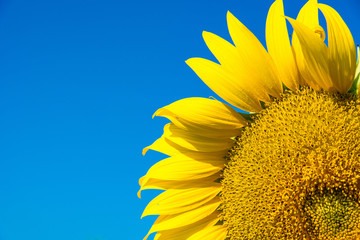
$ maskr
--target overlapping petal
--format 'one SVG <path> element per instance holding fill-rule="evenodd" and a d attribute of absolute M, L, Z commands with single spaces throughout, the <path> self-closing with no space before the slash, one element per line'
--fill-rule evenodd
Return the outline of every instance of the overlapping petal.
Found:
<path fill-rule="evenodd" d="M 360 48 L 358 45 L 357 47 L 357 57 L 356 68 L 355 77 L 358 77 L 360 74 Z"/>
<path fill-rule="evenodd" d="M 246 120 L 232 108 L 226 104 L 213 99 L 194 97 L 192 98 L 185 98 L 159 109 L 155 112 L 154 116 L 161 116 L 166 117 L 174 123 L 178 127 L 187 128 L 191 127 L 203 128 L 209 131 L 223 131 L 230 130 L 230 131 L 239 129 L 247 124 Z"/>
<path fill-rule="evenodd" d="M 311 75 L 307 70 L 308 68 L 308 64 L 304 57 L 300 43 L 296 32 L 294 31 L 292 39 L 292 45 L 296 60 L 296 63 L 301 76 L 300 75 L 299 81 L 300 79 L 300 85 L 309 85 L 316 90 L 320 90 L 321 88 L 315 79 Z M 319 20 L 318 13 L 317 0 L 309 0 L 302 8 L 299 13 L 296 19 L 299 23 L 301 23 L 309 28 L 313 31 L 319 27 Z"/>
<path fill-rule="evenodd" d="M 253 87 L 251 91 L 263 91 L 275 97 L 279 97 L 282 90 L 281 80 L 280 80 L 277 69 L 272 59 L 260 42 L 249 29 L 248 29 L 228 11 L 227 18 L 228 26 L 230 35 L 242 59 L 242 61 L 238 64 L 242 65 L 242 69 L 243 73 L 246 77 L 246 81 L 249 81 Z M 259 85 L 261 88 L 257 88 Z"/>
<path fill-rule="evenodd" d="M 242 81 L 233 77 L 232 75 L 224 71 L 219 64 L 213 62 L 205 59 L 199 58 L 190 58 L 186 62 L 193 70 L 204 82 L 204 83 L 223 99 L 234 106 L 246 111 L 253 112 L 258 112 L 262 109 L 258 99 L 257 100 L 255 92 L 248 89 L 241 85 Z"/>
<path fill-rule="evenodd" d="M 190 240 L 209 239 L 214 240 L 222 240 L 226 239 L 227 233 L 226 227 L 223 225 L 217 225 L 209 227 L 208 227 L 201 230 L 194 234 L 190 237 L 187 239 Z"/>
<path fill-rule="evenodd" d="M 286 24 L 286 20 L 284 16 L 284 9 L 282 0 L 276 0 L 270 7 L 266 23 L 266 40 L 268 51 L 275 63 L 279 71 L 280 77 L 285 86 L 294 91 L 298 90 L 300 83 L 300 77 L 295 60 L 290 42 L 289 36 Z"/>
<path fill-rule="evenodd" d="M 305 80 L 313 89 L 320 90 L 320 88 L 329 91 L 335 90 L 330 77 L 328 62 L 328 50 L 326 45 L 320 37 L 312 30 L 302 23 L 291 18 L 287 18 L 293 27 L 299 41 L 301 50 L 297 50 L 296 55 L 301 51 L 302 59 L 298 59 L 298 54 L 297 57 L 298 62 L 302 61 L 306 61 L 306 68 L 299 68 L 302 75 Z"/>
<path fill-rule="evenodd" d="M 178 214 L 170 215 L 163 215 L 159 216 L 151 228 L 144 240 L 146 240 L 151 233 L 160 231 L 169 230 L 181 227 L 186 226 L 199 221 L 205 218 L 214 212 L 219 207 L 220 201 L 219 197 L 214 199 L 200 207 L 193 210 Z"/>
<path fill-rule="evenodd" d="M 355 72 L 356 66 L 356 51 L 354 41 L 352 35 L 350 31 L 339 14 L 332 8 L 327 5 L 323 4 L 318 4 L 319 8 L 325 16 L 327 24 L 328 35 L 329 61 L 328 59 L 330 73 L 333 84 L 338 92 L 342 93 L 346 93 L 350 88 L 354 79 Z"/>
<path fill-rule="evenodd" d="M 262 86 L 262 83 L 255 78 L 254 79 L 250 78 L 249 73 L 255 75 L 254 72 L 256 69 L 253 65 L 249 64 L 246 60 L 248 60 L 241 55 L 241 49 L 236 47 L 230 43 L 216 35 L 208 32 L 203 32 L 203 37 L 205 42 L 212 53 L 217 58 L 221 65 L 222 70 L 232 76 L 235 84 L 242 88 L 247 89 L 257 89 L 256 91 L 252 90 L 248 92 L 253 98 L 268 102 L 270 100 L 268 94 Z"/>
<path fill-rule="evenodd" d="M 143 155 L 150 149 L 161 152 L 169 156 L 173 156 L 182 152 L 196 151 L 203 152 L 214 152 L 223 151 L 230 148 L 234 142 L 229 136 L 221 137 L 215 136 L 209 137 L 198 134 L 188 130 L 188 129 L 179 128 L 173 123 L 165 124 L 163 136 L 157 140 L 151 145 L 143 149 Z"/>
<path fill-rule="evenodd" d="M 196 133 L 194 133 L 178 127 L 174 123 L 170 123 L 164 126 L 164 137 L 170 141 L 176 144 L 182 148 L 189 150 L 187 151 L 210 152 L 216 152 L 229 149 L 233 145 L 234 141 L 228 137 L 221 137 L 223 138 L 215 137 L 217 138 L 212 137 L 208 137 L 202 136 Z"/>
<path fill-rule="evenodd" d="M 220 177 L 220 175 L 219 174 L 215 174 L 208 177 L 199 179 L 185 180 L 181 181 L 171 180 L 167 180 L 150 178 L 146 179 L 145 176 L 139 179 L 140 190 L 138 192 L 138 196 L 140 199 L 141 195 L 141 191 L 148 189 L 168 190 L 171 189 L 181 189 L 198 188 L 215 187 L 219 187 L 220 183 L 217 181 Z"/>
<path fill-rule="evenodd" d="M 358 45 L 357 47 L 357 56 L 356 69 L 354 82 L 354 86 L 356 90 L 354 91 L 358 94 L 359 94 L 360 74 L 360 48 Z"/>
<path fill-rule="evenodd" d="M 142 154 L 145 155 L 147 151 L 151 149 L 152 150 L 159 152 L 160 152 L 169 156 L 173 156 L 177 154 L 181 153 L 181 150 L 186 151 L 186 149 L 183 149 L 165 138 L 164 136 L 163 136 L 158 139 L 152 144 L 151 145 L 144 148 Z"/>
<path fill-rule="evenodd" d="M 171 240 L 188 239 L 193 236 L 198 232 L 208 228 L 210 228 L 216 224 L 218 220 L 217 219 L 218 212 L 213 213 L 207 217 L 195 223 L 182 227 L 177 228 L 158 232 L 155 237 L 154 240 Z"/>
<path fill-rule="evenodd" d="M 170 156 L 174 156 L 182 152 L 194 151 L 211 152 L 225 150 L 234 143 L 230 138 L 239 135 L 241 128 L 246 124 L 246 120 L 238 113 L 229 106 L 217 100 L 202 98 L 190 98 L 177 101 L 156 111 L 154 116 L 161 116 L 169 118 L 173 123 L 167 124 L 164 128 L 164 134 L 151 145 L 143 149 L 143 155 L 150 149 L 163 153 Z"/>
<path fill-rule="evenodd" d="M 235 46 L 212 33 L 204 32 L 203 35 L 205 42 L 214 55 L 219 61 L 221 65 L 215 63 L 205 59 L 197 58 L 193 58 L 185 61 L 205 83 L 216 93 L 229 103 L 241 109 L 251 112 L 258 112 L 262 110 L 259 100 L 266 102 L 270 101 L 269 95 L 279 97 L 282 90 L 281 83 L 277 69 L 272 59 L 261 44 L 253 34 L 239 21 L 228 11 L 227 19 L 229 31 Z"/>
<path fill-rule="evenodd" d="M 350 31 L 338 13 L 332 8 L 324 4 L 318 4 L 316 0 L 310 0 L 301 10 L 296 21 L 290 20 L 294 28 L 295 33 L 293 37 L 293 46 L 296 56 L 297 65 L 304 81 L 309 85 L 316 90 L 322 89 L 333 92 L 345 93 L 350 89 L 355 76 L 356 62 L 356 53 L 354 41 Z M 323 29 L 319 24 L 318 15 L 318 9 L 319 7 L 326 19 L 328 34 L 328 48 L 325 43 L 321 43 L 325 38 L 325 33 Z M 293 23 L 298 25 L 294 27 Z M 303 34 L 302 38 L 299 34 Z"/>
<path fill-rule="evenodd" d="M 151 178 L 169 180 L 186 180 L 197 179 L 207 177 L 212 175 L 222 169 L 226 161 L 224 157 L 224 152 L 215 152 L 211 153 L 193 153 L 179 154 L 163 160 L 157 163 L 151 167 L 145 176 L 145 178 Z"/>
<path fill-rule="evenodd" d="M 217 186 L 202 188 L 176 189 L 171 189 L 166 191 L 162 193 L 151 201 L 147 206 L 144 211 L 142 216 L 153 215 L 169 215 L 176 214 L 188 211 L 197 208 L 214 199 L 221 189 L 221 185 Z"/>

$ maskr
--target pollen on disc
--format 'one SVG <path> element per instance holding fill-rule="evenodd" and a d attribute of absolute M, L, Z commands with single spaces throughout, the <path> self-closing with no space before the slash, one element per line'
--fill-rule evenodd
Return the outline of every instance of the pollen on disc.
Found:
<path fill-rule="evenodd" d="M 308 88 L 294 92 L 287 92 L 278 100 L 272 103 L 256 116 L 252 124 L 245 128 L 241 136 L 237 138 L 235 146 L 229 151 L 228 156 L 229 161 L 223 172 L 222 211 L 221 217 L 228 229 L 228 238 L 232 240 L 245 239 L 358 239 L 360 230 L 360 209 L 359 205 L 360 179 L 360 101 L 357 96 L 314 91 Z"/>

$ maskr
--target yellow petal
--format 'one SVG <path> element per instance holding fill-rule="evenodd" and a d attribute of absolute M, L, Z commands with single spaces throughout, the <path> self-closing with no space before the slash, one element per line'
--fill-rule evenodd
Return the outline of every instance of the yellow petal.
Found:
<path fill-rule="evenodd" d="M 166 191 L 162 193 L 151 201 L 147 206 L 143 212 L 142 217 L 150 215 L 171 215 L 176 214 L 194 209 L 199 207 L 213 199 L 221 190 L 221 186 L 214 187 L 200 188 L 178 189 L 171 189 Z"/>
<path fill-rule="evenodd" d="M 239 88 L 246 89 L 256 89 L 256 91 L 251 91 L 252 97 L 256 98 L 256 99 L 268 102 L 270 101 L 269 95 L 265 90 L 263 86 L 263 82 L 256 80 L 254 72 L 257 71 L 258 65 L 249 65 L 247 59 L 240 55 L 240 51 L 234 46 L 225 40 L 221 38 L 214 34 L 203 31 L 203 37 L 205 42 L 210 50 L 219 61 L 223 70 L 231 76 L 232 76 L 235 81 L 232 82 Z M 251 82 L 249 80 L 251 76 Z"/>
<path fill-rule="evenodd" d="M 249 81 L 254 86 L 250 90 L 254 92 L 259 91 L 258 86 L 261 86 L 262 90 L 275 97 L 279 97 L 282 91 L 282 87 L 278 72 L 272 59 L 265 49 L 256 37 L 238 20 L 228 11 L 227 18 L 229 32 L 239 54 L 243 60 L 241 65 L 243 74 L 247 78 L 243 81 Z"/>
<path fill-rule="evenodd" d="M 301 23 L 308 27 L 314 31 L 319 27 L 317 0 L 309 0 L 302 8 L 299 13 L 296 20 Z M 297 35 L 294 30 L 292 41 L 293 52 L 295 52 L 296 60 L 297 65 L 301 75 L 299 79 L 301 85 L 305 85 L 306 79 L 311 81 L 312 77 L 306 70 L 308 69 L 308 63 L 305 61 Z M 306 83 L 316 90 L 320 90 L 322 88 L 315 82 L 309 82 L 311 83 Z"/>
<path fill-rule="evenodd" d="M 197 132 L 190 129 L 184 129 L 177 127 L 174 123 L 169 123 L 164 126 L 164 132 L 162 136 L 158 139 L 151 145 L 143 149 L 143 154 L 144 156 L 149 149 L 163 153 L 167 155 L 172 156 L 184 152 L 192 151 L 209 152 L 215 152 L 229 149 L 233 144 L 233 140 L 230 139 L 230 136 L 235 136 L 240 132 L 232 132 L 231 131 L 232 135 L 227 135 L 220 137 L 217 135 L 207 137 L 206 128 L 202 128 L 198 129 L 200 134 L 195 134 Z M 204 134 L 201 134 L 202 130 Z"/>
<path fill-rule="evenodd" d="M 354 41 L 352 35 L 350 31 L 341 17 L 334 9 L 324 4 L 319 4 L 318 6 L 326 18 L 328 34 L 329 60 L 329 68 L 332 81 L 337 90 L 342 93 L 346 93 L 350 88 L 352 84 L 354 78 L 356 66 L 356 51 Z"/>
<path fill-rule="evenodd" d="M 240 56 L 235 46 L 218 36 L 214 34 L 209 32 L 203 31 L 203 38 L 205 42 L 209 49 L 217 59 L 223 68 L 224 69 L 232 73 L 236 72 L 237 69 L 239 64 L 239 61 L 241 61 Z"/>
<path fill-rule="evenodd" d="M 161 231 L 168 230 L 185 226 L 199 221 L 207 217 L 215 211 L 219 206 L 220 202 L 220 198 L 215 198 L 208 203 L 196 209 L 187 212 L 174 215 L 169 215 L 159 216 L 158 218 L 152 226 L 148 234 L 144 239 L 145 240 L 151 233 Z"/>
<path fill-rule="evenodd" d="M 246 125 L 247 123 L 245 119 L 231 107 L 219 101 L 205 98 L 194 97 L 179 100 L 156 111 L 154 116 L 162 116 L 167 117 L 174 123 L 179 127 L 183 124 L 188 125 L 202 126 L 208 128 L 212 128 L 222 130 L 229 130 L 238 129 Z"/>
<path fill-rule="evenodd" d="M 157 233 L 154 239 L 155 240 L 172 240 L 187 239 L 198 232 L 211 227 L 215 225 L 218 221 L 218 214 L 219 213 L 215 212 L 214 213 L 205 218 L 204 219 L 192 224 L 188 225 L 184 227 L 177 228 L 170 230 L 161 231 Z M 208 238 L 202 238 L 205 239 L 210 239 Z M 223 240 L 226 238 L 222 239 Z"/>
<path fill-rule="evenodd" d="M 227 229 L 225 226 L 221 225 L 215 225 L 217 226 L 208 227 L 201 230 L 194 234 L 190 237 L 187 239 L 190 240 L 209 239 L 214 240 L 225 240 L 227 235 Z"/>
<path fill-rule="evenodd" d="M 178 127 L 172 123 L 165 125 L 163 134 L 164 138 L 174 144 L 178 145 L 181 149 L 186 149 L 187 151 L 206 152 L 216 152 L 224 150 L 227 150 L 233 146 L 234 142 L 233 140 L 227 137 L 221 138 L 212 138 L 198 135 L 193 132 L 182 129 Z M 185 150 L 181 150 L 182 153 Z"/>
<path fill-rule="evenodd" d="M 234 106 L 239 108 L 245 111 L 252 112 L 258 112 L 262 109 L 260 104 L 255 94 L 254 94 L 248 89 L 244 89 L 237 83 L 240 79 L 236 79 L 231 75 L 223 70 L 220 65 L 208 60 L 200 58 L 191 58 L 186 61 L 190 68 L 199 76 L 202 81 L 218 95 L 223 99 Z"/>
<path fill-rule="evenodd" d="M 356 67 L 355 78 L 359 76 L 360 74 L 360 63 L 359 65 L 360 61 L 360 48 L 358 45 L 357 48 L 357 58 Z"/>
<path fill-rule="evenodd" d="M 318 7 L 317 3 L 318 4 L 317 0 L 309 0 L 302 8 L 299 13 L 296 20 L 301 23 L 313 30 L 315 29 L 319 26 Z"/>
<path fill-rule="evenodd" d="M 205 178 L 189 180 L 178 181 L 170 180 L 154 179 L 152 178 L 148 179 L 144 177 L 140 178 L 139 183 L 141 187 L 137 194 L 140 199 L 141 197 L 141 192 L 142 190 L 151 189 L 166 190 L 171 189 L 179 189 L 198 188 L 215 187 L 220 186 L 220 183 L 216 182 L 214 182 L 220 178 L 220 174 L 217 173 L 213 175 Z"/>
<path fill-rule="evenodd" d="M 181 152 L 182 148 L 176 145 L 177 144 L 172 143 L 168 140 L 166 140 L 164 136 L 162 136 L 149 146 L 144 148 L 142 154 L 145 155 L 147 151 L 151 149 L 152 150 L 159 152 L 160 152 L 169 156 L 173 156 Z M 186 150 L 185 148 L 184 150 Z"/>
<path fill-rule="evenodd" d="M 210 176 L 223 169 L 226 162 L 225 155 L 217 156 L 217 154 L 191 153 L 187 153 L 186 155 L 182 154 L 177 155 L 163 160 L 157 163 L 150 168 L 144 178 L 151 178 L 167 180 L 189 180 L 202 178 Z"/>
<path fill-rule="evenodd" d="M 334 87 L 331 81 L 328 65 L 328 54 L 326 45 L 317 34 L 303 24 L 291 18 L 287 18 L 293 27 L 295 31 L 299 41 L 301 49 L 302 55 L 300 59 L 298 54 L 296 56 L 297 62 L 306 62 L 307 68 L 299 67 L 300 72 L 305 80 L 310 86 L 316 90 L 319 90 L 319 87 L 327 91 L 334 91 Z"/>
<path fill-rule="evenodd" d="M 299 87 L 299 73 L 296 64 L 292 49 L 286 24 L 286 20 L 284 16 L 284 9 L 282 0 L 276 0 L 272 5 L 269 10 L 266 23 L 266 40 L 268 51 L 275 63 L 279 72 L 281 79 L 285 86 L 294 91 L 296 91 Z"/>

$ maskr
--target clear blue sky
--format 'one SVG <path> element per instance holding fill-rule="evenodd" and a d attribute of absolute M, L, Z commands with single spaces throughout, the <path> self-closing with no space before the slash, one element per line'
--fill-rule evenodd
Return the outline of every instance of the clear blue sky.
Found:
<path fill-rule="evenodd" d="M 165 120 L 160 118 L 151 119 L 153 112 L 160 107 L 182 98 L 196 96 L 204 97 L 215 96 L 183 62 L 190 57 L 202 57 L 214 59 L 201 38 L 201 31 L 206 30 L 215 33 L 229 40 L 226 24 L 226 13 L 228 9 L 264 42 L 265 23 L 267 11 L 272 2 L 268 0 L 240 1 L 212 1 L 206 0 L 188 1 L 162 1 L 75 0 L 49 1 L 1 0 L 0 5 L 0 233 L 0 240 L 21 240 L 25 239 L 48 240 L 97 240 L 142 239 L 156 218 L 150 217 L 140 220 L 141 213 L 150 199 L 156 195 L 157 191 L 145 191 L 141 200 L 137 198 L 138 178 L 145 174 L 148 168 L 164 156 L 151 151 L 144 158 L 141 154 L 142 148 L 150 144 L 161 135 Z M 323 2 L 332 4 L 344 18 L 352 32 L 356 42 L 360 44 L 360 5 L 356 0 L 330 1 Z M 304 0 L 285 0 L 285 10 L 287 15 L 295 17 Z"/>

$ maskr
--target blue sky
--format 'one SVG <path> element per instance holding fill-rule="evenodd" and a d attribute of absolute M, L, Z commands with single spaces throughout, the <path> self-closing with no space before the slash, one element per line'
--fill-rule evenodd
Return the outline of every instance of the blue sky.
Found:
<path fill-rule="evenodd" d="M 150 144 L 161 135 L 165 120 L 160 118 L 151 119 L 152 114 L 160 107 L 182 98 L 195 96 L 206 97 L 215 95 L 183 62 L 190 57 L 200 57 L 214 59 L 201 38 L 202 30 L 215 33 L 229 40 L 226 24 L 226 13 L 228 9 L 240 20 L 264 43 L 265 22 L 267 11 L 272 2 L 267 0 L 241 1 L 228 0 L 220 1 L 145 1 L 77 0 L 47 1 L 1 0 L 0 5 L 0 217 L 0 240 L 34 239 L 39 240 L 92 240 L 143 239 L 155 218 L 149 217 L 139 220 L 145 205 L 159 192 L 153 191 L 144 191 L 142 200 L 137 198 L 138 178 L 145 174 L 149 167 L 164 157 L 160 154 L 150 151 L 144 158 L 141 154 L 142 148 Z M 339 11 L 352 32 L 356 43 L 360 43 L 360 4 L 355 0 L 325 1 Z M 285 10 L 287 15 L 295 18 L 299 9 L 307 1 L 285 1 Z"/>

